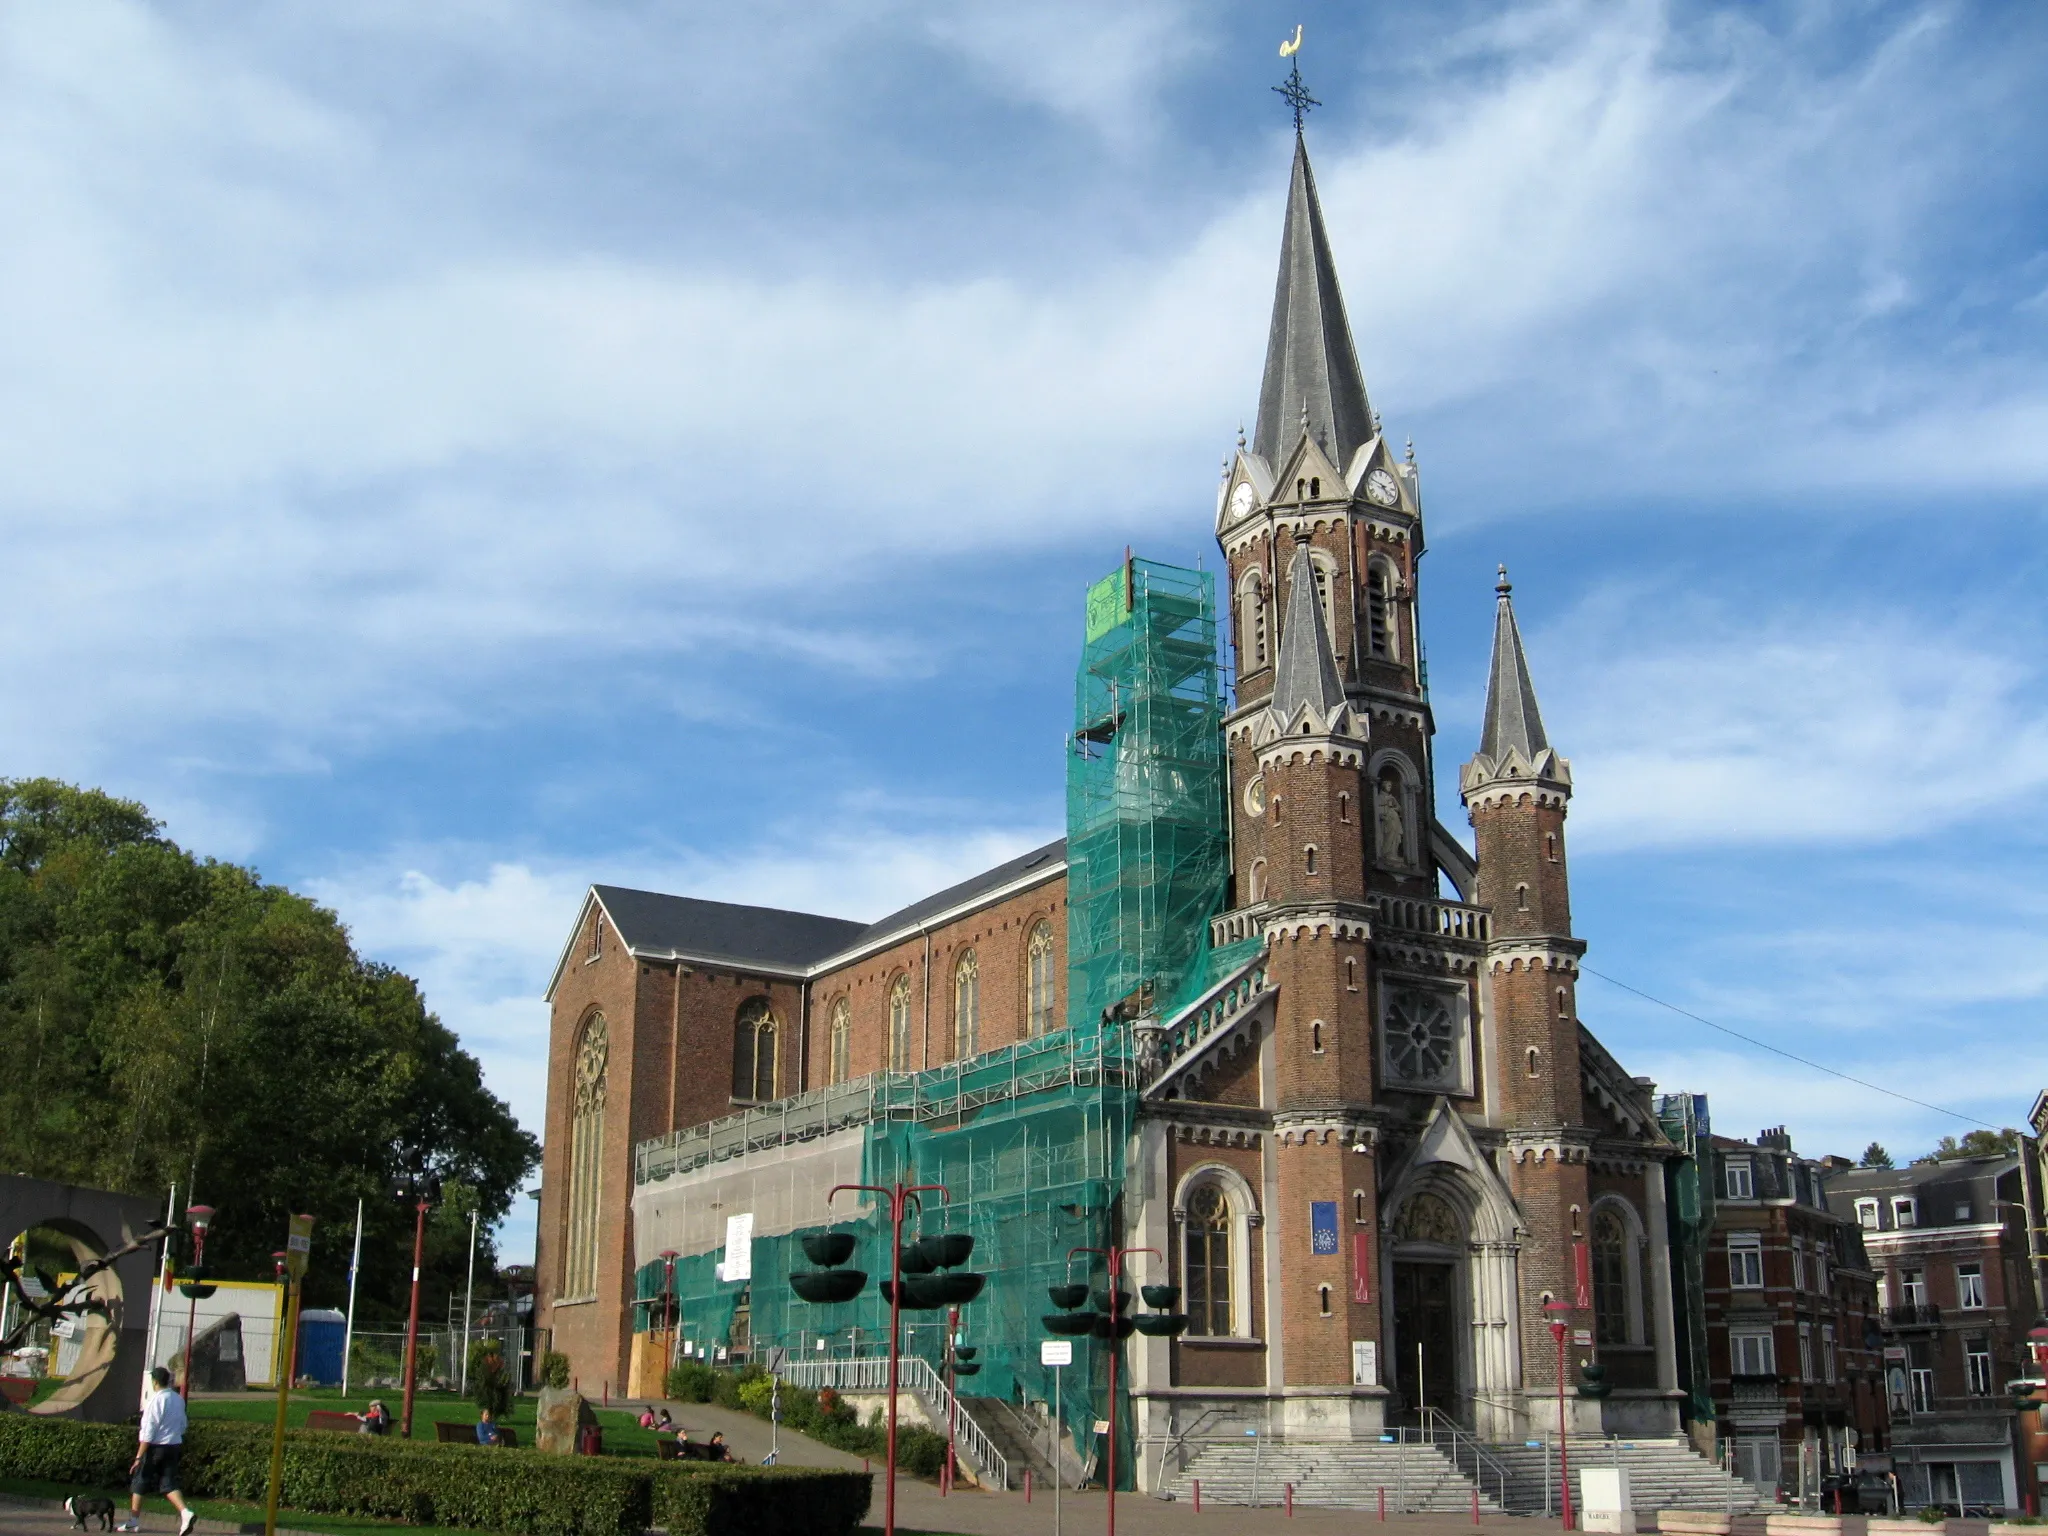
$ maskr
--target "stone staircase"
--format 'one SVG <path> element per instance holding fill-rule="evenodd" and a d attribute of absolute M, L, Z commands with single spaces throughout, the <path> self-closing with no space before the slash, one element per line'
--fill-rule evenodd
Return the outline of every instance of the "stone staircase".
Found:
<path fill-rule="evenodd" d="M 1758 1489 L 1703 1458 L 1682 1438 L 1609 1439 L 1573 1438 L 1568 1446 L 1576 1499 L 1580 1467 L 1620 1465 L 1629 1472 L 1632 1503 L 1637 1510 L 1689 1509 L 1742 1514 L 1759 1508 Z M 1541 1512 L 1547 1487 L 1554 1508 L 1556 1499 L 1556 1449 L 1554 1444 L 1543 1447 L 1491 1446 L 1488 1453 L 1507 1470 L 1506 1493 L 1509 1508 L 1519 1512 Z"/>
<path fill-rule="evenodd" d="M 1008 1403 L 993 1397 L 960 1397 L 961 1410 L 969 1414 L 1007 1461 L 1011 1486 L 1021 1489 L 1025 1469 L 1030 1469 L 1034 1483 L 1041 1488 L 1049 1488 L 1056 1474 L 1048 1454 L 1049 1431 Z M 1070 1454 L 1062 1458 L 1066 1463 L 1066 1487 L 1078 1486 L 1078 1465 Z"/>
<path fill-rule="evenodd" d="M 1329 1442 L 1245 1437 L 1241 1440 L 1213 1440 L 1203 1447 L 1182 1471 L 1168 1479 L 1162 1491 L 1175 1500 L 1192 1500 L 1194 1483 L 1199 1479 L 1203 1503 L 1278 1506 L 1291 1483 L 1297 1505 L 1376 1509 L 1383 1489 L 1388 1512 L 1470 1512 L 1474 1490 L 1471 1478 L 1455 1469 L 1444 1446 L 1359 1441 Z M 1478 1505 L 1482 1513 L 1501 1513 L 1499 1500 L 1483 1492 Z"/>
<path fill-rule="evenodd" d="M 1383 1489 L 1388 1512 L 1470 1512 L 1473 1493 L 1470 1441 L 1455 1449 L 1446 1439 L 1433 1443 L 1339 1442 L 1263 1439 L 1218 1438 L 1210 1440 L 1161 1490 L 1172 1499 L 1191 1500 L 1196 1479 L 1205 1503 L 1279 1505 L 1290 1483 L 1296 1504 L 1376 1509 Z M 1629 1471 L 1632 1500 L 1636 1510 L 1687 1509 L 1747 1515 L 1761 1508 L 1757 1489 L 1703 1458 L 1683 1439 L 1600 1440 L 1574 1438 L 1569 1447 L 1575 1498 L 1580 1467 L 1621 1465 Z M 1486 1445 L 1479 1477 L 1481 1512 L 1539 1513 L 1557 1501 L 1555 1447 Z"/>

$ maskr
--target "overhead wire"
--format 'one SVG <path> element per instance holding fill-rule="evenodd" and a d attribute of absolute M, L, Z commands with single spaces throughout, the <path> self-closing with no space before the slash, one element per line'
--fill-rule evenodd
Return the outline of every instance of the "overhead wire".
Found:
<path fill-rule="evenodd" d="M 1922 1100 L 1809 1059 L 1714 1021 L 1582 964 L 1582 971 L 1658 1006 L 1722 1033 L 1811 1069 L 1894 1099 L 1994 1132 L 2003 1129 L 1975 1117 Z"/>

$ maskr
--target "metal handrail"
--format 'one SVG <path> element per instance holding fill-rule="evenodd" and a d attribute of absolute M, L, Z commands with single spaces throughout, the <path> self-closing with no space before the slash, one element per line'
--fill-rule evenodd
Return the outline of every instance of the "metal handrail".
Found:
<path fill-rule="evenodd" d="M 1160 1467 L 1163 1475 L 1168 1461 L 1205 1422 L 1226 1412 L 1225 1408 L 1212 1406 L 1203 1410 L 1185 1429 L 1171 1439 L 1161 1455 Z M 1185 1471 L 1184 1463 L 1174 1469 L 1178 1471 Z M 1151 1437 L 1140 1437 L 1141 1443 Z"/>
<path fill-rule="evenodd" d="M 1008 1460 L 949 1389 L 942 1374 L 921 1356 L 899 1356 L 899 1389 L 913 1392 L 935 1404 L 941 1420 L 951 1419 L 956 1442 L 966 1454 L 1001 1490 L 1010 1488 Z M 846 1360 L 789 1362 L 777 1372 L 789 1384 L 814 1390 L 829 1387 L 841 1392 L 887 1392 L 889 1363 L 886 1357 Z"/>
<path fill-rule="evenodd" d="M 1431 1436 L 1440 1433 L 1448 1435 L 1452 1445 L 1452 1466 L 1456 1470 L 1459 1449 L 1468 1447 L 1474 1459 L 1473 1481 L 1476 1488 L 1480 1484 L 1482 1465 L 1494 1474 L 1497 1482 L 1499 1507 L 1505 1512 L 1508 1508 L 1507 1489 L 1508 1471 L 1506 1464 L 1486 1449 L 1480 1441 L 1440 1410 L 1424 1404 L 1421 1413 L 1423 1430 Z"/>

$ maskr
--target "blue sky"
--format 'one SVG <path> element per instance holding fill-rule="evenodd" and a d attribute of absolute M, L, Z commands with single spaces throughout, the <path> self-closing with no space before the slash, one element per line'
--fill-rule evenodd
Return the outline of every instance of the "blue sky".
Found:
<path fill-rule="evenodd" d="M 2027 4 L 1467 4 L 541 5 L 522 0 L 173 8 L 78 0 L 0 15 L 0 411 L 11 427 L 0 471 L 0 774 L 54 773 L 146 799 L 184 842 L 320 894 L 371 953 L 412 970 L 530 1125 L 540 1111 L 544 977 L 591 879 L 868 917 L 1056 832 L 1082 587 L 1123 551 L 1209 564 L 1216 471 L 1255 400 L 1289 158 L 1276 43 L 1305 22 L 1311 146 L 1369 386 L 1392 434 L 1416 441 L 1432 545 L 1422 573 L 1445 821 L 1464 831 L 1453 775 L 1476 737 L 1496 561 L 1509 563 L 1551 735 L 1573 761 L 1575 914 L 1594 967 L 1711 1018 L 1997 1124 L 2017 1123 L 2048 1074 L 2041 799 L 2048 786 L 2041 605 L 2048 454 L 2048 13 Z M 1711 1094 L 1722 1130 L 1788 1123 L 1804 1151 L 1919 1150 L 1956 1123 L 1774 1061 L 1588 978 L 1580 1011 L 1633 1071 Z"/>

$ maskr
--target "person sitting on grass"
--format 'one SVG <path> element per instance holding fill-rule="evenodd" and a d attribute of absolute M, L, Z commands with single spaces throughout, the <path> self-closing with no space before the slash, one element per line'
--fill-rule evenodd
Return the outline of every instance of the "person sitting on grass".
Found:
<path fill-rule="evenodd" d="M 681 1434 L 665 1407 L 660 1410 L 658 1417 L 651 1426 L 657 1434 Z"/>
<path fill-rule="evenodd" d="M 372 1399 L 363 1413 L 352 1415 L 359 1420 L 359 1433 L 379 1437 L 389 1432 L 392 1422 L 392 1417 L 381 1400 Z"/>
<path fill-rule="evenodd" d="M 639 1427 L 646 1429 L 655 1429 L 656 1421 L 652 1406 L 644 1408 L 638 1420 Z"/>
<path fill-rule="evenodd" d="M 480 1409 L 480 1417 L 475 1429 L 477 1444 L 496 1446 L 503 1443 L 500 1427 L 495 1421 L 491 1410 L 487 1407 Z"/>

